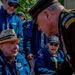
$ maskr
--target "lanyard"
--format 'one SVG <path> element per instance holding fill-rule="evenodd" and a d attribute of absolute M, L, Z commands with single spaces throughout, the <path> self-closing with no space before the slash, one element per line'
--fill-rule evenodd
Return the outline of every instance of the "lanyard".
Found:
<path fill-rule="evenodd" d="M 58 68 L 58 62 L 56 57 L 53 57 L 55 62 L 55 68 Z"/>
<path fill-rule="evenodd" d="M 7 20 L 6 18 L 7 22 L 7 29 L 9 29 L 9 26 L 10 16 L 7 16 Z"/>
<path fill-rule="evenodd" d="M 44 32 L 41 32 L 41 47 L 45 46 L 44 45 Z"/>

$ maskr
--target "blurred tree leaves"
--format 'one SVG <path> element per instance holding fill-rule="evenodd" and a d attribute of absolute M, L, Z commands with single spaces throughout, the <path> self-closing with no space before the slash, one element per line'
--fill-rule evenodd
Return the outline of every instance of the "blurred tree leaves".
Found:
<path fill-rule="evenodd" d="M 21 11 L 25 13 L 27 20 L 32 18 L 30 16 L 28 13 L 28 10 L 39 0 L 20 0 L 20 7 L 17 8 L 16 12 L 17 12 Z"/>
<path fill-rule="evenodd" d="M 32 18 L 30 16 L 28 13 L 28 10 L 39 0 L 20 0 L 20 7 L 17 8 L 16 12 L 17 12 L 21 11 L 25 13 L 27 20 Z M 64 5 L 64 0 L 59 0 L 60 3 Z"/>
<path fill-rule="evenodd" d="M 59 0 L 59 1 L 63 6 L 64 4 L 64 0 Z"/>

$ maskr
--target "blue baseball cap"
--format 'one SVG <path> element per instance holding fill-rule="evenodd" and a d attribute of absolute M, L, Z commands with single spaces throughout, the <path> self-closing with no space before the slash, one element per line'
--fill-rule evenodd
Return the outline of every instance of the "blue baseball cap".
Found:
<path fill-rule="evenodd" d="M 20 11 L 20 12 L 17 13 L 18 17 L 19 16 L 25 17 L 23 18 L 26 19 L 26 17 L 24 13 Z"/>
<path fill-rule="evenodd" d="M 52 42 L 56 42 L 54 43 L 60 44 L 59 37 L 55 35 L 53 35 L 49 37 L 49 42 L 51 43 Z"/>
<path fill-rule="evenodd" d="M 19 2 L 21 1 L 19 0 L 8 0 L 8 2 L 12 2 L 16 3 L 20 6 Z"/>

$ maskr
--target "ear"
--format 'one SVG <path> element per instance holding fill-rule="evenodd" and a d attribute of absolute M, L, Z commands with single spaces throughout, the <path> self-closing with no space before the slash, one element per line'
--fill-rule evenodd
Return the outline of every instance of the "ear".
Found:
<path fill-rule="evenodd" d="M 50 20 L 51 16 L 51 15 L 50 11 L 46 9 L 45 11 L 44 9 L 44 12 L 48 19 Z"/>

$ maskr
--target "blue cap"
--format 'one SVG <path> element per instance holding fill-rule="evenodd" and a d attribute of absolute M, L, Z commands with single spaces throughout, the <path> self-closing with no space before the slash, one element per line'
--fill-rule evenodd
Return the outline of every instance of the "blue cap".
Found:
<path fill-rule="evenodd" d="M 18 11 L 17 16 L 23 16 L 24 18 L 25 20 L 26 18 L 26 17 L 24 13 L 23 12 L 19 12 Z"/>
<path fill-rule="evenodd" d="M 49 42 L 54 42 L 58 44 L 60 44 L 59 37 L 55 35 L 53 35 L 49 37 Z"/>
<path fill-rule="evenodd" d="M 8 2 L 12 2 L 16 3 L 20 6 L 19 2 L 21 1 L 19 0 L 8 0 Z"/>

